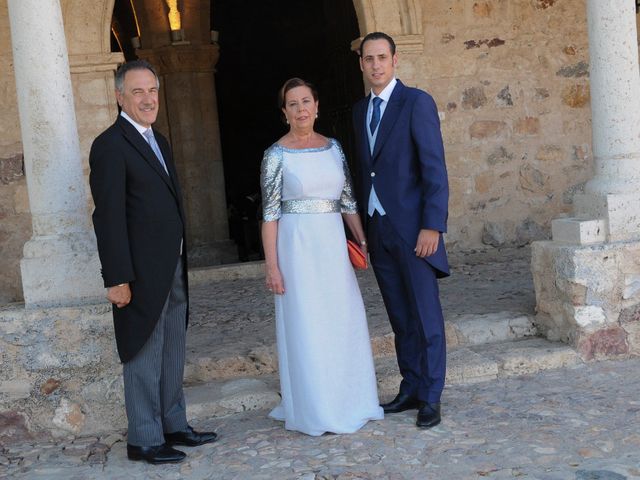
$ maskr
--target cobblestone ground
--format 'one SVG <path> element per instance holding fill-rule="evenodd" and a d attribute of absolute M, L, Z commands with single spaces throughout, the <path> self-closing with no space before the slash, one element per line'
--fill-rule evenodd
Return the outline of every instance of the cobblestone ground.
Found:
<path fill-rule="evenodd" d="M 266 418 L 266 411 L 256 411 L 207 421 L 195 426 L 202 429 L 213 428 L 219 432 L 221 438 L 216 444 L 188 449 L 188 459 L 180 465 L 156 466 L 126 460 L 125 444 L 120 434 L 112 434 L 105 438 L 82 438 L 66 441 L 8 446 L 0 451 L 0 478 L 63 480 L 109 479 L 299 479 L 303 480 L 404 479 L 534 479 L 619 480 L 640 478 L 640 359 L 585 364 L 571 369 L 542 372 L 536 375 L 447 388 L 443 401 L 443 423 L 432 430 L 422 431 L 414 427 L 413 413 L 389 414 L 384 420 L 370 423 L 355 434 L 312 437 L 284 430 L 281 424 Z"/>

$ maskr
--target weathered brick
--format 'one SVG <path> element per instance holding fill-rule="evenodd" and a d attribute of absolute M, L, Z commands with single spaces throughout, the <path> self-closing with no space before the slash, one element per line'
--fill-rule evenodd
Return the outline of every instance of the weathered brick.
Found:
<path fill-rule="evenodd" d="M 527 116 L 519 119 L 515 122 L 514 127 L 514 133 L 525 136 L 534 136 L 539 134 L 540 130 L 540 122 L 539 118 L 535 117 L 531 117 Z"/>
<path fill-rule="evenodd" d="M 497 136 L 506 129 L 507 125 L 504 121 L 482 120 L 473 122 L 469 129 L 471 138 L 478 139 L 482 139 Z"/>
<path fill-rule="evenodd" d="M 471 87 L 463 91 L 462 100 L 462 107 L 465 109 L 475 109 L 479 108 L 483 106 L 487 103 L 487 99 L 483 87 Z"/>
<path fill-rule="evenodd" d="M 578 84 L 569 86 L 563 89 L 562 94 L 562 100 L 564 104 L 570 107 L 575 108 L 583 108 L 589 103 L 590 99 L 590 92 L 587 85 Z"/>

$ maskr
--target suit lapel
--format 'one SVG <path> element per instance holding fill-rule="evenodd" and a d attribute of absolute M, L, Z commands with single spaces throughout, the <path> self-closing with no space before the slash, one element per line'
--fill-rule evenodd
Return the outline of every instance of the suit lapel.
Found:
<path fill-rule="evenodd" d="M 162 179 L 170 189 L 173 195 L 177 197 L 173 183 L 163 168 L 152 149 L 144 138 L 135 128 L 130 122 L 121 116 L 118 116 L 117 123 L 120 126 L 126 140 L 130 142 L 134 148 L 138 151 L 143 158 L 156 172 Z M 165 150 L 164 152 L 161 146 L 161 151 L 165 156 Z M 172 174 L 176 172 L 169 169 Z"/>
<path fill-rule="evenodd" d="M 372 157 L 374 163 L 375 163 L 379 154 L 400 114 L 404 101 L 404 94 L 403 96 L 404 85 L 398 80 L 396 85 L 393 90 L 387 106 L 386 107 L 379 126 L 379 130 L 377 134 L 376 140 Z"/>
<path fill-rule="evenodd" d="M 363 158 L 368 165 L 371 163 L 371 151 L 369 145 L 369 140 L 366 128 L 366 114 L 368 105 L 370 98 L 370 94 L 356 105 L 355 125 L 358 132 L 356 136 L 358 144 L 358 151 L 363 152 Z"/>
<path fill-rule="evenodd" d="M 180 212 L 183 219 L 185 218 L 183 210 L 182 197 L 178 180 L 177 170 L 174 163 L 171 150 L 168 143 L 164 137 L 159 134 L 156 138 L 160 138 L 163 140 L 159 142 L 160 149 L 166 164 L 169 171 L 170 180 L 172 185 L 180 208 Z"/>

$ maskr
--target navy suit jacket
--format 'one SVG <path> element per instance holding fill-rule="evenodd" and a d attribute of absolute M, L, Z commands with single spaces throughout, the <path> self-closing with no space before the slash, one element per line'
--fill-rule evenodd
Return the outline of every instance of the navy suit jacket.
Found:
<path fill-rule="evenodd" d="M 429 229 L 441 232 L 437 253 L 424 259 L 436 270 L 438 277 L 449 276 L 449 267 L 442 235 L 446 230 L 448 211 L 448 181 L 439 119 L 436 105 L 432 97 L 424 91 L 406 86 L 398 81 L 392 93 L 381 120 L 374 150 L 371 155 L 366 127 L 366 114 L 370 96 L 362 99 L 354 105 L 353 118 L 360 177 L 360 191 L 359 200 L 364 219 L 369 218 L 366 212 L 372 184 L 393 228 L 411 249 L 415 248 L 420 229 Z"/>

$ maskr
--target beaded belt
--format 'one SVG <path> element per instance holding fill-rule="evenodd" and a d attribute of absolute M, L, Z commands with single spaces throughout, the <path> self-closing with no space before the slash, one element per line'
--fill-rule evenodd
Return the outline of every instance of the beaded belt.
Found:
<path fill-rule="evenodd" d="M 282 201 L 282 206 L 281 210 L 283 214 L 298 214 L 321 213 L 341 213 L 341 204 L 340 200 L 307 199 L 295 199 L 293 200 L 286 200 Z"/>

